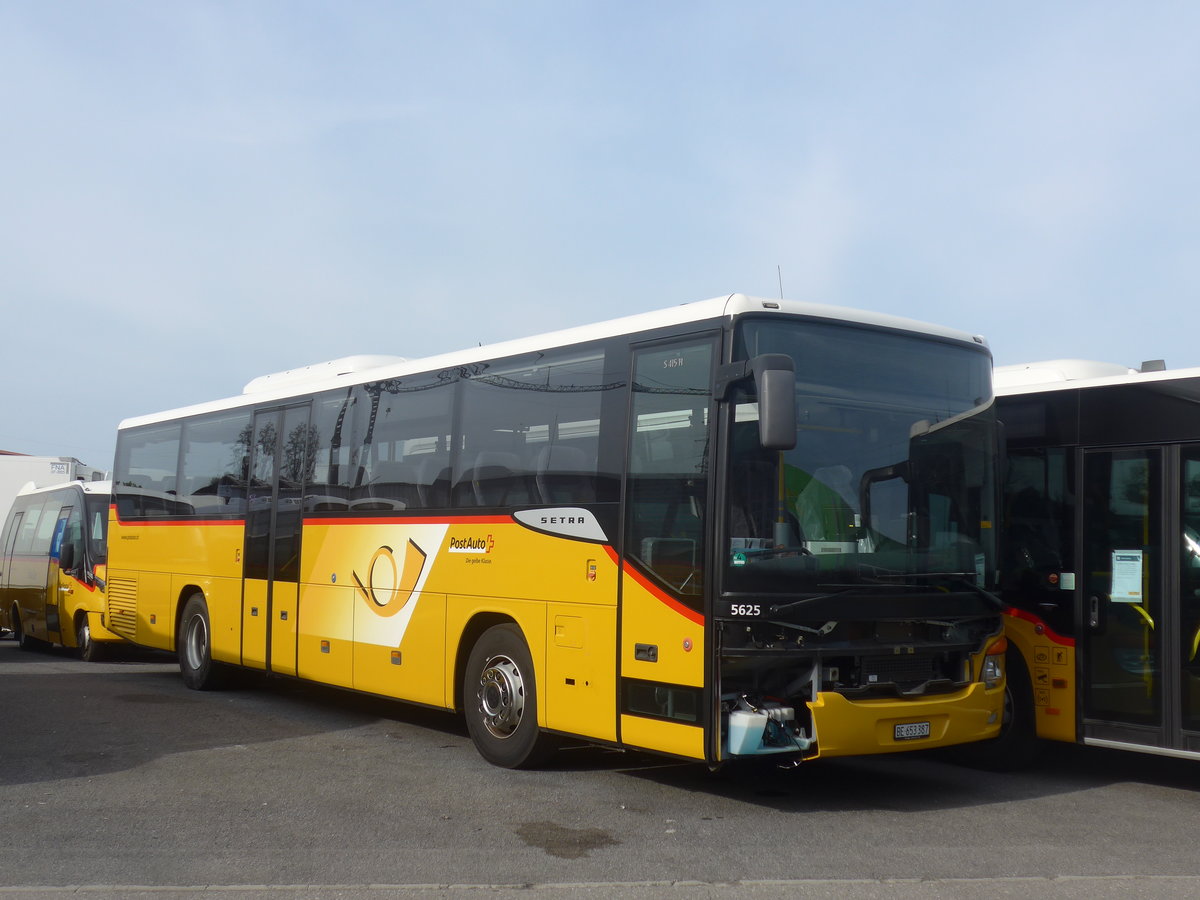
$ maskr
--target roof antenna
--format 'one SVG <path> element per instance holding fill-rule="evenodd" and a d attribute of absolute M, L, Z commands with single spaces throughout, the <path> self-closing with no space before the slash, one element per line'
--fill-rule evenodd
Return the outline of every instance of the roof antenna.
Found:
<path fill-rule="evenodd" d="M 780 300 L 784 299 L 784 295 L 783 290 L 781 272 L 781 266 L 777 264 L 777 274 L 779 283 L 780 295 Z"/>

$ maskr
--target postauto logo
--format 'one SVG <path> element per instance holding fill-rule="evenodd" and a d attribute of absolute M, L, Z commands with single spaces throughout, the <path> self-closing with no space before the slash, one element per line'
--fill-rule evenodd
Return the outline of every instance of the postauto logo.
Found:
<path fill-rule="evenodd" d="M 494 546 L 494 538 L 490 533 L 485 536 L 476 536 L 462 537 L 450 536 L 448 549 L 448 553 L 475 554 L 489 554 Z"/>

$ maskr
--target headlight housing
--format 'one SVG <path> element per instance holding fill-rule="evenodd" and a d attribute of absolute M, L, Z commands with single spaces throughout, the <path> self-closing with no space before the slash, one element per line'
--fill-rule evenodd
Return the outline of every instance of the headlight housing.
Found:
<path fill-rule="evenodd" d="M 1005 655 L 1007 648 L 1007 640 L 1002 636 L 992 644 L 988 649 L 985 656 L 980 679 L 987 688 L 995 688 L 1003 684 L 1005 669 Z"/>

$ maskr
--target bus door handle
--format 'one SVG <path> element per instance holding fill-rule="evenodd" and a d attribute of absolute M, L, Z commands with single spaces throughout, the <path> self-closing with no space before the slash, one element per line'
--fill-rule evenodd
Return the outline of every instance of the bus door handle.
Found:
<path fill-rule="evenodd" d="M 1100 624 L 1100 596 L 1094 595 L 1089 598 L 1089 627 L 1093 629 L 1098 629 Z"/>
<path fill-rule="evenodd" d="M 658 660 L 658 645 L 642 644 L 639 643 L 635 645 L 635 660 L 656 663 Z"/>

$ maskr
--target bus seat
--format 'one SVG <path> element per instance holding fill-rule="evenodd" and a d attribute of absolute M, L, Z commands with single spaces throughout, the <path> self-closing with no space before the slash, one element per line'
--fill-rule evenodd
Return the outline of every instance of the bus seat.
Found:
<path fill-rule="evenodd" d="M 441 508 L 449 505 L 448 485 L 450 476 L 445 457 L 439 454 L 430 454 L 421 459 L 417 467 L 417 478 L 416 483 L 419 506 L 423 508 Z"/>
<path fill-rule="evenodd" d="M 420 504 L 417 466 L 403 461 L 384 460 L 376 462 L 371 468 L 368 482 L 352 492 L 351 509 L 406 509 Z"/>
<path fill-rule="evenodd" d="M 595 467 L 582 449 L 568 445 L 550 443 L 539 451 L 535 467 L 535 481 L 539 498 L 544 503 L 586 503 L 595 501 Z"/>
<path fill-rule="evenodd" d="M 465 473 L 461 482 L 464 495 L 460 497 L 462 503 L 485 507 L 527 503 L 530 499 L 522 468 L 516 454 L 502 451 L 483 450 L 476 455 L 474 466 Z"/>

